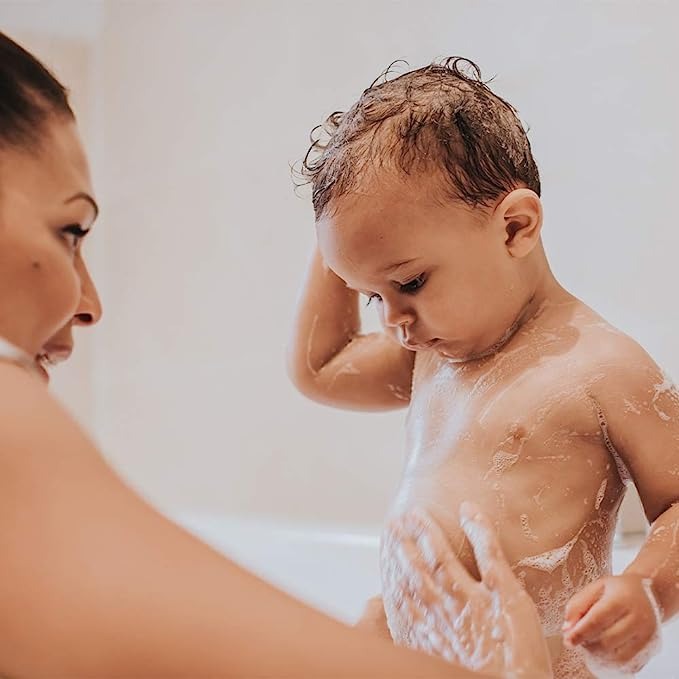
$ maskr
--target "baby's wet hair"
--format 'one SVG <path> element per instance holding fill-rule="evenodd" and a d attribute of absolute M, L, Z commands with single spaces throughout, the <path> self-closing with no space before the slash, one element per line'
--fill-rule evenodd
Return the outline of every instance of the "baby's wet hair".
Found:
<path fill-rule="evenodd" d="M 335 112 L 311 132 L 311 144 L 298 172 L 303 184 L 311 184 L 314 210 L 317 220 L 341 198 L 356 191 L 363 182 L 378 176 L 377 171 L 388 170 L 406 178 L 426 173 L 437 177 L 436 187 L 442 199 L 461 201 L 472 207 L 489 206 L 500 196 L 518 187 L 527 187 L 540 196 L 540 179 L 526 132 L 513 106 L 491 91 L 476 64 L 462 57 L 449 57 L 444 60 L 390 79 L 391 66 L 368 88 L 347 112 Z"/>
<path fill-rule="evenodd" d="M 71 118 L 75 118 L 69 104 L 67 90 L 61 84 L 40 61 L 6 35 L 0 32 L 0 147 L 38 147 L 44 131 L 44 126 L 48 119 L 55 114 Z"/>

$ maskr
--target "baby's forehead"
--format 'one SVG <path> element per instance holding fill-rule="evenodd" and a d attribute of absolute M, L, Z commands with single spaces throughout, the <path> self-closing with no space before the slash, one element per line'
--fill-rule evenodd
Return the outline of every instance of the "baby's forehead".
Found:
<path fill-rule="evenodd" d="M 390 173 L 377 173 L 373 172 L 353 190 L 334 199 L 316 222 L 320 229 L 334 229 L 341 233 L 342 237 L 360 235 L 367 238 L 400 235 L 414 231 L 426 231 L 427 225 L 482 219 L 486 211 L 483 207 L 474 208 L 457 199 L 442 187 L 440 178 L 431 173 L 407 176 L 394 176 Z"/>

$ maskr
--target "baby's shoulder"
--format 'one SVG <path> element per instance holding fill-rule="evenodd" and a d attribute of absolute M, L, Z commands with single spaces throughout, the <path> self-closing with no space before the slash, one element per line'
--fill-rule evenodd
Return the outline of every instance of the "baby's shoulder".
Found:
<path fill-rule="evenodd" d="M 641 365 L 653 361 L 640 344 L 634 339 L 603 319 L 579 328 L 579 339 L 577 343 L 577 353 L 582 355 L 585 364 L 594 367 L 600 367 L 604 365 L 617 366 L 628 366 L 632 363 Z"/>
<path fill-rule="evenodd" d="M 651 391 L 660 383 L 668 379 L 663 371 L 649 354 L 636 340 L 603 319 L 599 316 L 597 321 L 582 324 L 578 329 L 579 337 L 572 355 L 573 362 L 577 367 L 575 371 L 583 381 L 600 387 L 594 391 L 612 391 L 629 393 Z"/>

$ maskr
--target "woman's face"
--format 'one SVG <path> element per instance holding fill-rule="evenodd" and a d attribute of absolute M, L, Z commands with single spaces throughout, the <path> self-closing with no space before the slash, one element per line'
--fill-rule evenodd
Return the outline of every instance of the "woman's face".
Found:
<path fill-rule="evenodd" d="M 72 326 L 96 324 L 101 315 L 100 301 L 83 259 L 82 240 L 96 218 L 98 210 L 93 195 L 87 162 L 74 121 L 55 117 L 45 125 L 41 145 L 38 149 L 0 148 L 0 336 L 24 350 L 40 364 L 60 361 L 68 357 L 73 346 Z"/>

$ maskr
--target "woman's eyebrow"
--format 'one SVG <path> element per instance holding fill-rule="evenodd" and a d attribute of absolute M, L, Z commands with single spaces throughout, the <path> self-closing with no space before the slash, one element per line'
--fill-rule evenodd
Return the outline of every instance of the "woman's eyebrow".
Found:
<path fill-rule="evenodd" d="M 77 200 L 84 200 L 90 203 L 93 208 L 95 213 L 94 218 L 96 219 L 99 213 L 99 208 L 95 200 L 92 196 L 87 193 L 83 192 L 79 192 L 64 201 L 64 204 L 68 204 L 73 202 Z"/>

